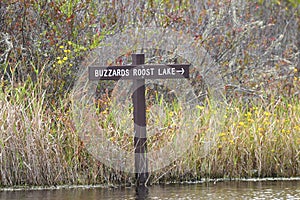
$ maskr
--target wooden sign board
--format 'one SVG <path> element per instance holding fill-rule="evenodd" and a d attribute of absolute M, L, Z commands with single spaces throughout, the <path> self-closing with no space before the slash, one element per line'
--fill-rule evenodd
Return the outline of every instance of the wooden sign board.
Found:
<path fill-rule="evenodd" d="M 89 80 L 117 80 L 122 79 L 126 80 L 128 79 L 132 80 L 143 79 L 172 79 L 189 78 L 189 64 L 174 64 L 170 65 L 139 65 L 133 66 L 135 65 L 116 66 L 102 67 L 95 66 L 89 67 Z"/>

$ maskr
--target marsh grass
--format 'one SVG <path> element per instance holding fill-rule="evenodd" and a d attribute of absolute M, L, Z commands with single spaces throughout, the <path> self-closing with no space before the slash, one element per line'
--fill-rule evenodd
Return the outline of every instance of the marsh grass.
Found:
<path fill-rule="evenodd" d="M 191 145 L 183 155 L 172 155 L 177 158 L 167 166 L 151 173 L 151 183 L 155 183 L 171 181 L 193 181 L 205 178 L 244 178 L 267 177 L 292 177 L 300 175 L 300 103 L 298 98 L 272 98 L 268 104 L 260 103 L 248 107 L 239 100 L 231 101 L 221 113 L 208 99 L 204 106 L 196 106 L 194 118 L 185 118 L 182 109 L 178 103 L 174 102 L 168 103 L 163 97 L 156 99 L 147 110 L 147 118 L 149 135 L 148 144 L 150 151 L 164 147 L 165 143 L 182 133 L 181 124 L 183 119 L 191 128 L 189 134 L 193 135 L 190 139 Z M 72 120 L 70 106 L 71 99 L 67 96 L 63 99 L 58 100 L 55 105 L 60 105 L 53 108 L 45 99 L 45 92 L 35 84 L 29 82 L 21 86 L 8 88 L 0 93 L 0 170 L 1 186 L 28 185 L 94 184 L 134 184 L 133 174 L 116 171 L 93 158 L 86 149 L 79 137 Z M 132 114 L 132 109 L 130 105 L 124 114 L 116 107 L 112 107 L 99 111 L 99 121 L 109 140 L 122 147 L 126 151 L 133 151 L 133 137 L 131 133 L 133 127 Z M 222 114 L 221 126 L 216 129 L 210 125 L 217 112 Z"/>
<path fill-rule="evenodd" d="M 1 186 L 30 185 L 42 185 L 75 184 L 109 183 L 117 177 L 109 173 L 110 169 L 104 169 L 102 164 L 90 156 L 84 148 L 84 144 L 79 139 L 70 116 L 68 105 L 70 100 L 66 99 L 60 99 L 56 102 L 45 102 L 45 92 L 38 88 L 38 83 L 29 82 L 21 86 L 17 86 L 13 88 L 5 87 L 6 91 L 0 93 L 0 170 Z"/>

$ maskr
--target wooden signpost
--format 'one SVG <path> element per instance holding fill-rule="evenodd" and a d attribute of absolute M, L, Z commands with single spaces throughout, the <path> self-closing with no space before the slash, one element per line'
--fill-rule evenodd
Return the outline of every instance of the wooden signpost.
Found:
<path fill-rule="evenodd" d="M 147 146 L 146 123 L 146 114 L 145 91 L 145 79 L 170 79 L 189 78 L 189 64 L 181 64 L 159 65 L 145 65 L 145 54 L 132 54 L 132 65 L 116 66 L 103 67 L 99 66 L 93 66 L 89 67 L 89 80 L 93 81 L 106 80 L 114 80 L 127 79 L 133 80 L 135 90 L 132 97 L 133 99 L 134 113 L 134 138 L 135 160 L 135 171 L 137 183 L 137 186 L 144 186 L 147 184 L 148 176 Z"/>

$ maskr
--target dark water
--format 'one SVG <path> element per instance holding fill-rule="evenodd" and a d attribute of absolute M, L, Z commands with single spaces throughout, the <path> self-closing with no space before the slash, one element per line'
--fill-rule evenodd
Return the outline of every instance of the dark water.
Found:
<path fill-rule="evenodd" d="M 300 199 L 300 181 L 263 181 L 261 182 L 224 182 L 210 183 L 188 184 L 180 184 L 158 185 L 149 187 L 148 194 L 142 192 L 141 190 L 139 196 L 137 196 L 136 189 L 132 188 L 106 189 L 98 188 L 82 189 L 84 188 L 70 189 L 48 190 L 13 191 L 4 191 L 0 192 L 0 199 L 25 200 L 45 199 L 46 200 L 88 200 L 105 199 L 109 200 L 122 199 Z"/>

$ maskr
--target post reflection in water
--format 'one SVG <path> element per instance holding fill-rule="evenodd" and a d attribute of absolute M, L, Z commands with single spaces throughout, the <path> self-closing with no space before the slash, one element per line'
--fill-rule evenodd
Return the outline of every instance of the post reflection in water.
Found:
<path fill-rule="evenodd" d="M 149 188 L 145 186 L 141 185 L 142 186 L 137 186 L 136 189 L 136 200 L 146 200 L 148 196 L 149 192 Z"/>

